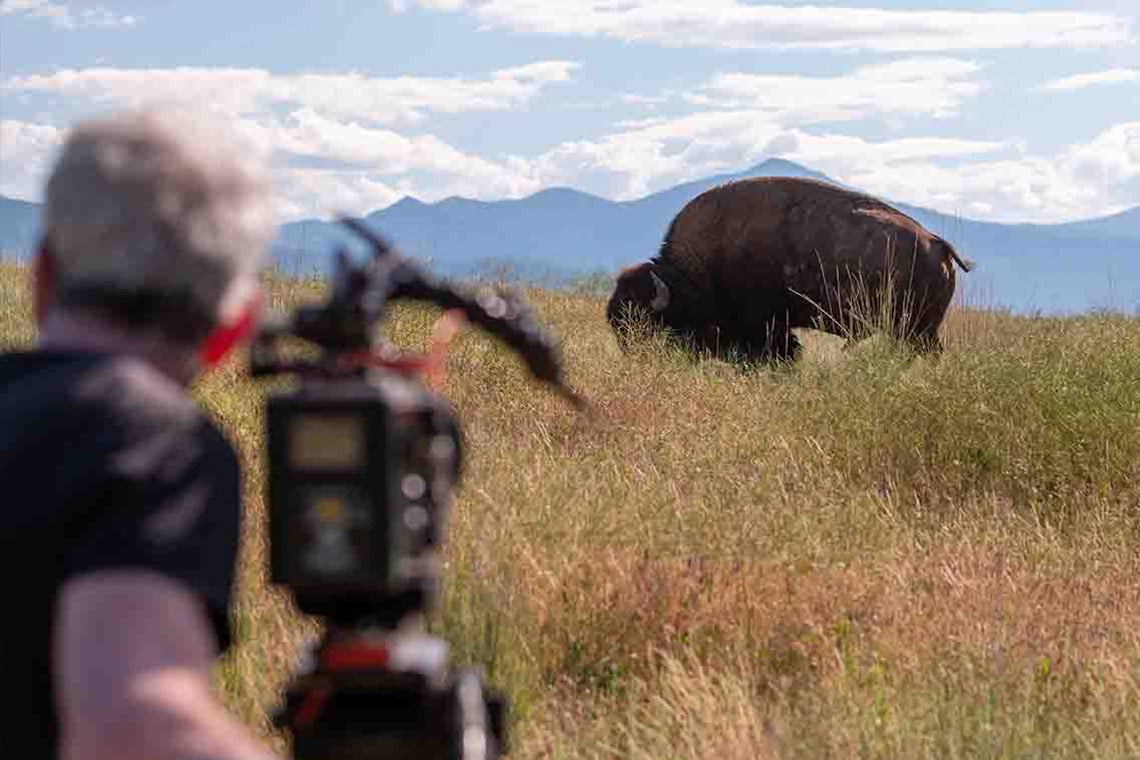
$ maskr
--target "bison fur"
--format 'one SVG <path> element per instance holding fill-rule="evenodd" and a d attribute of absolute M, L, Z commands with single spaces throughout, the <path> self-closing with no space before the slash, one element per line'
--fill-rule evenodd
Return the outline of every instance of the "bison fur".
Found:
<path fill-rule="evenodd" d="M 792 328 L 815 328 L 856 341 L 882 327 L 920 352 L 941 351 L 938 333 L 956 288 L 955 266 L 969 272 L 971 267 L 951 245 L 902 212 L 873 197 L 820 181 L 796 178 L 750 178 L 715 187 L 695 197 L 673 218 L 656 257 L 620 272 L 606 310 L 608 320 L 623 340 L 623 323 L 635 310 L 647 314 L 653 325 L 667 327 L 702 350 L 747 361 L 795 361 L 801 348 Z"/>

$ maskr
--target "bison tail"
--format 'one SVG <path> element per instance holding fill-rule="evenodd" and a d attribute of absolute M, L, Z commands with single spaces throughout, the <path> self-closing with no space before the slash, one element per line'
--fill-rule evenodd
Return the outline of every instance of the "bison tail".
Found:
<path fill-rule="evenodd" d="M 965 272 L 970 272 L 975 265 L 973 261 L 961 257 L 950 243 L 942 239 L 943 253 L 944 256 L 956 264 Z"/>

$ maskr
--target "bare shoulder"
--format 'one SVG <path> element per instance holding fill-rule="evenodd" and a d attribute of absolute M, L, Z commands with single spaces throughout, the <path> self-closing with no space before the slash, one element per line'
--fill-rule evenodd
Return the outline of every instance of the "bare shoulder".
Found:
<path fill-rule="evenodd" d="M 63 663 L 87 656 L 109 656 L 119 663 L 122 677 L 155 668 L 172 667 L 209 668 L 215 647 L 209 619 L 199 597 L 185 584 L 156 572 L 140 569 L 117 569 L 85 574 L 67 581 L 61 589 L 57 603 L 56 628 L 57 655 L 63 655 Z"/>
<path fill-rule="evenodd" d="M 272 758 L 272 754 L 254 740 L 246 728 L 229 716 L 209 688 L 214 645 L 207 615 L 197 596 L 176 580 L 149 571 L 124 569 L 84 574 L 66 582 L 59 595 L 54 638 L 53 672 L 61 725 L 60 757 L 66 760 L 124 760 L 128 758 Z"/>

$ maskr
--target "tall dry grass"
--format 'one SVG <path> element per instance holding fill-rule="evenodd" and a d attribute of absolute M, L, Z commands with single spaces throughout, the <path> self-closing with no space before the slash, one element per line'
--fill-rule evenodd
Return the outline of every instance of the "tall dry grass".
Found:
<path fill-rule="evenodd" d="M 911 357 L 876 337 L 844 352 L 829 336 L 806 333 L 804 357 L 794 368 L 739 370 L 650 339 L 626 355 L 617 350 L 597 295 L 534 291 L 527 296 L 563 340 L 571 381 L 596 402 L 593 416 L 577 415 L 527 380 L 518 361 L 486 337 L 464 333 L 453 344 L 445 390 L 464 420 L 469 461 L 450 525 L 444 598 L 434 626 L 449 639 L 457 662 L 479 662 L 513 700 L 515 758 L 1140 758 L 1140 319 L 1108 313 L 1067 318 L 1021 317 L 983 308 L 953 309 L 942 333 L 947 349 L 940 359 Z M 269 736 L 264 712 L 277 702 L 299 642 L 315 630 L 264 584 L 260 387 L 244 379 L 237 362 L 205 379 L 194 393 L 231 434 L 247 466 L 247 518 L 236 613 L 239 643 L 218 669 L 218 683 L 232 709 Z M 0 269 L 0 343 L 19 345 L 31 339 L 15 269 Z M 400 308 L 388 330 L 401 345 L 421 346 L 435 314 L 426 308 Z M 277 307 L 319 295 L 320 282 L 274 281 L 270 301 Z"/>

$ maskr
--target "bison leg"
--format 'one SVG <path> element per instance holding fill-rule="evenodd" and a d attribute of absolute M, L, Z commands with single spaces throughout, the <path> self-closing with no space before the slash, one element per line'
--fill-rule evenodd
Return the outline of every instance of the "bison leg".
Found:
<path fill-rule="evenodd" d="M 909 344 L 916 353 L 923 354 L 939 354 L 945 349 L 937 333 L 937 327 L 933 330 L 925 330 L 912 334 L 909 338 Z"/>
<path fill-rule="evenodd" d="M 802 344 L 786 323 L 775 322 L 765 325 L 761 336 L 740 344 L 741 354 L 745 361 L 768 364 L 791 364 L 797 361 L 802 351 Z"/>
<path fill-rule="evenodd" d="M 914 326 L 905 336 L 905 340 L 917 354 L 940 354 L 944 348 L 938 334 L 947 309 L 948 303 L 941 303 L 924 310 Z"/>
<path fill-rule="evenodd" d="M 775 360 L 782 363 L 795 363 L 799 358 L 802 352 L 802 345 L 797 336 L 793 333 L 791 329 L 785 329 L 781 335 L 773 336 L 771 343 L 772 351 L 772 355 Z"/>

